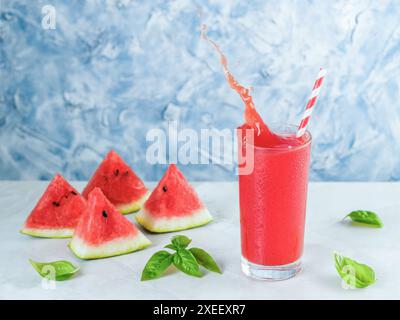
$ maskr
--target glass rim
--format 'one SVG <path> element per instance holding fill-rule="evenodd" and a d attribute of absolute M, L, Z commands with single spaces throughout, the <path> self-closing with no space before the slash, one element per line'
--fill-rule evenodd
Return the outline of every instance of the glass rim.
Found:
<path fill-rule="evenodd" d="M 312 140 L 312 136 L 309 130 L 306 130 L 304 134 L 302 135 L 307 135 L 306 140 L 305 142 L 300 145 L 292 147 L 283 146 L 281 147 L 267 147 L 257 146 L 253 144 L 247 144 L 255 149 L 257 149 L 267 151 L 295 151 L 306 147 L 311 144 Z M 272 132 L 280 135 L 283 134 L 274 128 L 279 127 L 277 126 L 281 127 L 290 128 L 294 130 L 286 133 L 293 133 L 297 132 L 298 126 L 298 125 L 289 124 L 280 122 L 272 122 L 272 123 L 268 125 Z M 240 130 L 241 127 L 236 128 Z"/>

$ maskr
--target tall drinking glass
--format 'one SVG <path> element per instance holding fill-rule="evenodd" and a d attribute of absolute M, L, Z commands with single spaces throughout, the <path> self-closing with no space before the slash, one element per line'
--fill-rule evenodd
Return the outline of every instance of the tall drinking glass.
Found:
<path fill-rule="evenodd" d="M 283 280 L 295 276 L 301 269 L 301 259 L 303 250 L 310 153 L 312 137 L 308 131 L 301 141 L 294 139 L 298 126 L 282 125 L 275 125 L 270 128 L 279 135 L 291 138 L 287 144 L 270 147 L 257 147 L 239 138 L 239 148 L 244 156 L 245 160 L 254 161 L 253 170 L 244 174 L 239 174 L 240 220 L 241 230 L 242 270 L 245 274 L 251 277 L 264 280 Z"/>

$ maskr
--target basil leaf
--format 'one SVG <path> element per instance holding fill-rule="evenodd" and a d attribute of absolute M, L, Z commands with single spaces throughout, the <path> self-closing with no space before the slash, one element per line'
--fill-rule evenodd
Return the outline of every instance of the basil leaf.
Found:
<path fill-rule="evenodd" d="M 172 254 L 164 250 L 160 251 L 159 251 L 152 255 L 148 262 L 146 264 L 143 271 L 142 272 L 141 281 L 144 281 L 154 279 L 159 277 L 172 263 Z"/>
<path fill-rule="evenodd" d="M 191 243 L 191 239 L 183 235 L 176 235 L 178 236 L 174 236 L 171 241 L 174 246 L 178 249 L 180 248 L 184 249 L 185 248 Z"/>
<path fill-rule="evenodd" d="M 169 245 L 165 245 L 164 248 L 167 248 L 177 251 L 178 249 L 175 245 L 171 244 L 167 244 Z"/>
<path fill-rule="evenodd" d="M 200 270 L 199 265 L 191 252 L 185 249 L 179 249 L 173 256 L 173 262 L 176 267 L 181 271 L 189 275 L 197 277 L 201 277 L 202 276 L 202 272 Z"/>
<path fill-rule="evenodd" d="M 366 265 L 355 261 L 347 257 L 345 257 L 339 253 L 335 252 L 334 254 L 335 266 L 336 270 L 349 287 L 364 288 L 376 282 L 376 278 L 373 269 Z"/>
<path fill-rule="evenodd" d="M 213 258 L 204 250 L 200 248 L 190 248 L 189 250 L 193 255 L 198 263 L 210 271 L 222 274 L 222 272 L 217 264 Z"/>
<path fill-rule="evenodd" d="M 353 211 L 344 218 L 350 217 L 354 222 L 365 224 L 376 227 L 381 228 L 383 227 L 383 224 L 381 220 L 376 213 L 375 213 L 371 211 L 357 210 L 358 211 Z"/>
<path fill-rule="evenodd" d="M 74 274 L 78 272 L 80 268 L 79 266 L 74 266 L 71 262 L 63 260 L 51 262 L 46 262 L 42 263 L 33 261 L 34 260 L 29 259 L 29 261 L 34 268 L 41 276 L 50 280 L 63 281 L 71 278 Z"/>

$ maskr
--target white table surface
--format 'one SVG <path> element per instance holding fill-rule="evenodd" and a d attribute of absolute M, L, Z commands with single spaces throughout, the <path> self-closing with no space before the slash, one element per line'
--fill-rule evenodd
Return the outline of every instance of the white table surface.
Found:
<path fill-rule="evenodd" d="M 173 234 L 147 234 L 154 244 L 145 250 L 113 258 L 85 261 L 75 258 L 67 247 L 68 239 L 39 239 L 23 235 L 18 232 L 27 216 L 46 186 L 46 182 L 4 182 L 0 183 L 0 299 L 7 299 L 213 299 L 400 299 L 400 183 L 310 183 L 304 258 L 304 269 L 297 277 L 281 282 L 265 282 L 249 279 L 240 272 L 240 250 L 238 196 L 236 183 L 221 183 L 205 182 L 194 185 L 216 220 L 204 227 L 178 232 L 192 237 L 194 245 L 204 248 L 212 254 L 223 269 L 223 275 L 208 273 L 201 279 L 189 277 L 175 271 L 155 281 L 140 282 L 140 274 L 148 258 L 156 251 L 162 248 Z M 377 274 L 377 283 L 365 289 L 346 290 L 341 287 L 341 280 L 334 269 L 332 255 L 334 250 L 372 266 Z M 56 283 L 55 289 L 43 289 L 41 278 L 28 262 L 29 258 L 39 261 L 49 261 L 67 259 L 81 266 L 81 272 L 72 280 Z M 375 210 L 380 215 L 385 225 L 383 229 L 376 229 L 352 226 L 349 221 L 341 222 L 343 216 L 355 209 Z M 73 183 L 80 190 L 84 183 Z M 128 219 L 133 219 L 133 215 L 128 215 Z"/>

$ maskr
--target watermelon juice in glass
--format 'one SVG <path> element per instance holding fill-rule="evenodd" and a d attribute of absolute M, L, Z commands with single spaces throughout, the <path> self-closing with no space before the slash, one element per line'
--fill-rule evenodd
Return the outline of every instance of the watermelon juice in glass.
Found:
<path fill-rule="evenodd" d="M 227 80 L 231 88 L 237 92 L 245 105 L 245 124 L 238 129 L 239 181 L 240 215 L 242 262 L 242 269 L 245 274 L 251 277 L 264 280 L 283 280 L 295 276 L 301 269 L 301 258 L 303 250 L 307 192 L 311 142 L 311 134 L 306 130 L 312 108 L 315 104 L 326 71 L 321 69 L 314 86 L 300 126 L 279 125 L 269 128 L 257 112 L 249 89 L 239 84 L 228 68 L 228 61 L 217 44 L 206 36 L 205 32 L 206 28 L 202 25 L 202 37 L 212 45 L 217 52 Z M 252 134 L 247 135 L 247 130 L 251 130 Z"/>
<path fill-rule="evenodd" d="M 257 145 L 257 141 L 252 144 L 242 140 L 239 144 L 245 161 L 253 161 L 253 170 L 239 175 L 240 219 L 242 259 L 242 269 L 245 274 L 254 278 L 268 280 L 282 280 L 290 278 L 297 274 L 301 268 L 301 258 L 303 249 L 309 162 L 310 158 L 311 135 L 307 132 L 300 138 L 296 138 L 297 126 L 277 125 L 272 127 L 272 131 L 283 139 L 277 143 L 268 145 Z"/>

